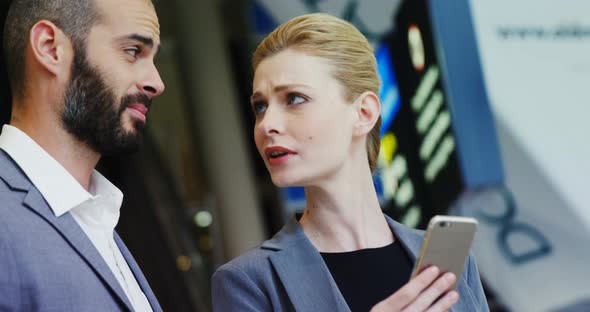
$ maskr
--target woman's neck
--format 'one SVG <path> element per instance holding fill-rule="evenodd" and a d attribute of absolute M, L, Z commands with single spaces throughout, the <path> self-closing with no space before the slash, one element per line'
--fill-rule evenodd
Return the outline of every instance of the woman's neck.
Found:
<path fill-rule="evenodd" d="M 341 252 L 386 246 L 394 241 L 393 235 L 381 210 L 370 172 L 367 167 L 367 170 L 359 170 L 361 174 L 352 174 L 348 177 L 344 176 L 334 179 L 319 186 L 305 187 L 307 205 L 303 215 L 299 221 L 306 235 L 318 250 L 322 252 Z"/>

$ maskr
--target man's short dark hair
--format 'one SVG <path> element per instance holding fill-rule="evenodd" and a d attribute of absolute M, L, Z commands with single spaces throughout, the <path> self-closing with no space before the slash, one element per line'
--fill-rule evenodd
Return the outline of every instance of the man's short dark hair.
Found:
<path fill-rule="evenodd" d="M 18 98 L 24 96 L 25 83 L 27 78 L 25 74 L 25 50 L 28 44 L 30 31 L 33 25 L 41 20 L 49 20 L 62 30 L 71 40 L 76 53 L 85 53 L 86 39 L 93 25 L 95 25 L 99 17 L 94 0 L 13 0 L 9 9 L 4 30 L 3 46 L 7 70 L 13 97 Z"/>

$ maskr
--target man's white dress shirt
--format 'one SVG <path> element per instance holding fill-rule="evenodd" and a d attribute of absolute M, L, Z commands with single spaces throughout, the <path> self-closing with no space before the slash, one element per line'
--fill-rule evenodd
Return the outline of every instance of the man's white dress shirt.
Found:
<path fill-rule="evenodd" d="M 121 191 L 97 171 L 93 171 L 88 192 L 81 185 L 62 165 L 53 158 L 40 146 L 26 134 L 17 128 L 9 125 L 4 125 L 0 137 L 0 148 L 10 155 L 39 191 L 46 200 L 57 218 L 69 212 L 96 248 L 120 284 L 135 311 L 152 311 L 151 307 L 122 254 L 114 240 L 114 229 L 119 219 L 123 195 Z"/>

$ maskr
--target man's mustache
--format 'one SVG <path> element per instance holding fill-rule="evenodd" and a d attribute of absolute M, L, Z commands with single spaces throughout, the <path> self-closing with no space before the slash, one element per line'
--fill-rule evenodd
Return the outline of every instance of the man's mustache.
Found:
<path fill-rule="evenodd" d="M 124 96 L 121 101 L 120 112 L 121 114 L 129 105 L 137 103 L 142 104 L 149 110 L 152 104 L 152 100 L 149 96 L 144 93 L 135 93 L 137 94 L 128 95 Z"/>

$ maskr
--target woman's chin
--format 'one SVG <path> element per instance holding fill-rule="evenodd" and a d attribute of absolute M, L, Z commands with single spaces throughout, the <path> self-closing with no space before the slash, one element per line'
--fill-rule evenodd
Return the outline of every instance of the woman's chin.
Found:
<path fill-rule="evenodd" d="M 274 185 L 278 187 L 291 187 L 302 186 L 299 180 L 294 179 L 290 177 L 282 176 L 278 176 L 272 175 L 271 178 Z"/>
<path fill-rule="evenodd" d="M 294 186 L 294 185 L 285 181 L 281 180 L 273 179 L 273 183 L 275 186 L 283 188 L 284 187 L 290 187 Z"/>

